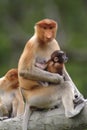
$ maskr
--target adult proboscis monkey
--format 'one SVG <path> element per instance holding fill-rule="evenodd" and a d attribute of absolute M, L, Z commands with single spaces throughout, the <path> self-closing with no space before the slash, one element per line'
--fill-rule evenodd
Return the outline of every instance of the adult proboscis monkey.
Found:
<path fill-rule="evenodd" d="M 26 44 L 23 52 L 19 60 L 18 66 L 19 84 L 20 87 L 24 98 L 26 102 L 25 111 L 23 121 L 23 130 L 27 130 L 28 121 L 30 117 L 32 110 L 32 108 L 50 108 L 54 106 L 58 103 L 58 99 L 61 99 L 65 109 L 65 116 L 69 118 L 74 116 L 76 115 L 81 111 L 84 106 L 84 100 L 82 103 L 78 104 L 74 107 L 74 105 L 73 101 L 75 97 L 75 93 L 78 97 L 80 101 L 82 98 L 80 99 L 80 93 L 75 86 L 67 72 L 64 66 L 64 72 L 66 81 L 64 81 L 63 77 L 60 75 L 56 73 L 52 73 L 41 69 L 35 66 L 36 63 L 44 60 L 44 62 L 48 61 L 49 58 L 50 60 L 50 55 L 56 50 L 60 50 L 60 48 L 58 42 L 55 40 L 57 28 L 57 24 L 54 20 L 50 19 L 45 19 L 36 23 L 35 28 L 35 32 L 33 36 L 31 38 Z M 46 87 L 42 86 L 39 81 L 46 82 L 51 82 L 49 83 L 51 84 Z"/>

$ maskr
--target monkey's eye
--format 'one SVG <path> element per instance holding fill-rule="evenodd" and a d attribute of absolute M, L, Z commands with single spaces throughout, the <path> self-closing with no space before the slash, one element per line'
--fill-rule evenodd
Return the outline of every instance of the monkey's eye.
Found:
<path fill-rule="evenodd" d="M 50 25 L 49 29 L 53 29 L 52 25 L 51 27 Z"/>

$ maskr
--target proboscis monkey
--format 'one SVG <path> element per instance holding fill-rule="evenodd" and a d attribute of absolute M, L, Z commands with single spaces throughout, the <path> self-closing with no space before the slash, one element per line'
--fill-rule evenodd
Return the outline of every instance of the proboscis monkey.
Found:
<path fill-rule="evenodd" d="M 19 88 L 18 75 L 18 70 L 14 68 L 10 70 L 1 78 L 0 79 L 0 90 L 1 96 L 0 94 L 1 99 L 0 106 L 0 111 L 4 112 L 2 114 L 2 116 L 13 117 L 18 116 L 22 114 L 23 114 L 24 110 L 24 104 L 22 96 Z M 4 120 L 4 117 L 3 118 Z"/>
<path fill-rule="evenodd" d="M 69 118 L 74 116 L 78 114 L 82 109 L 84 107 L 84 103 L 81 103 L 75 106 L 75 109 L 74 106 L 73 102 L 74 96 L 74 89 L 76 90 L 78 95 L 80 94 L 71 80 L 64 67 L 64 70 L 66 81 L 64 81 L 63 77 L 60 75 L 56 73 L 52 73 L 41 69 L 35 66 L 35 64 L 42 61 L 47 62 L 49 58 L 50 60 L 50 55 L 56 50 L 60 50 L 60 48 L 57 41 L 55 40 L 57 28 L 57 23 L 53 20 L 49 19 L 45 19 L 36 23 L 35 27 L 35 31 L 34 35 L 31 38 L 26 44 L 23 52 L 19 60 L 18 69 L 19 81 L 19 85 L 21 89 L 23 96 L 26 102 L 25 111 L 23 121 L 23 130 L 27 130 L 28 121 L 32 112 L 32 108 L 50 108 L 54 106 L 58 103 L 58 99 L 61 99 L 65 109 L 65 116 Z M 43 87 L 39 82 L 39 81 L 46 82 L 50 82 L 50 86 L 49 84 L 48 87 Z"/>

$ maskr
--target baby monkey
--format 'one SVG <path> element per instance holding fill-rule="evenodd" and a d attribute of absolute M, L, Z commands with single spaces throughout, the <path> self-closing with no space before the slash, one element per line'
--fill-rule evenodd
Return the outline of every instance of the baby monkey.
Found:
<path fill-rule="evenodd" d="M 51 55 L 51 58 L 46 62 L 42 61 L 44 62 L 38 63 L 38 61 L 35 65 L 40 68 L 44 70 L 48 71 L 52 73 L 57 73 L 61 75 L 61 77 L 62 75 L 65 81 L 65 75 L 64 77 L 63 71 L 64 63 L 66 63 L 68 59 L 68 56 L 67 58 L 66 53 L 60 50 L 58 50 L 54 51 Z M 44 86 L 48 86 L 48 82 L 42 82 L 40 81 L 38 82 Z"/>
<path fill-rule="evenodd" d="M 44 60 L 42 64 L 42 62 L 40 63 L 36 63 L 35 65 L 40 68 L 44 70 L 48 71 L 52 73 L 57 73 L 63 76 L 63 71 L 64 63 L 67 62 L 68 58 L 65 53 L 66 52 L 64 52 L 60 50 L 58 50 L 54 51 L 51 55 L 51 57 L 45 64 Z"/>
<path fill-rule="evenodd" d="M 24 110 L 24 104 L 21 93 L 19 87 L 18 74 L 18 70 L 15 68 L 11 69 L 4 75 L 4 76 L 0 78 L 0 120 L 2 120 L 6 118 L 7 116 L 7 118 L 14 117 L 18 116 L 23 114 Z"/>

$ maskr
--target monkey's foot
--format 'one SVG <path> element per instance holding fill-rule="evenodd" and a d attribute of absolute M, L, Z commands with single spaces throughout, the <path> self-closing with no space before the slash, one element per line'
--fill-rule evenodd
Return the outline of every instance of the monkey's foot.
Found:
<path fill-rule="evenodd" d="M 83 97 L 79 98 L 78 95 L 75 95 L 75 99 L 73 100 L 74 106 L 74 108 L 78 105 L 86 101 L 85 100 Z"/>
<path fill-rule="evenodd" d="M 73 112 L 68 111 L 67 113 L 66 111 L 66 116 L 67 118 L 71 118 L 77 116 L 81 111 L 84 107 L 85 106 L 85 102 L 83 102 L 81 103 L 76 105 L 75 110 L 74 108 Z"/>
<path fill-rule="evenodd" d="M 8 119 L 8 117 L 6 116 L 2 117 L 0 117 L 0 121 Z"/>

